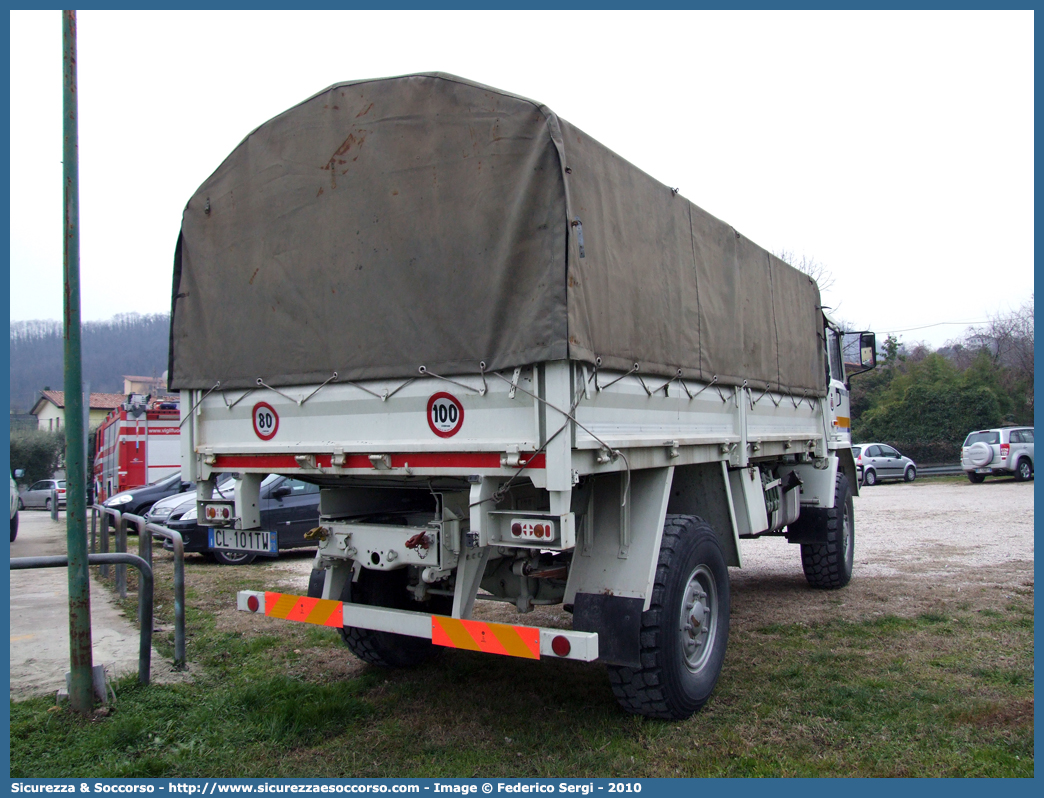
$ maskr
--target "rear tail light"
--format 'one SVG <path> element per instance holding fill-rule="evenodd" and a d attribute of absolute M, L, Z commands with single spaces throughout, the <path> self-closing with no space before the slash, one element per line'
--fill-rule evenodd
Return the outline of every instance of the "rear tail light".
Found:
<path fill-rule="evenodd" d="M 207 521 L 215 523 L 230 522 L 233 517 L 233 509 L 229 504 L 219 503 L 208 503 L 203 506 L 202 512 L 203 516 Z"/>
<path fill-rule="evenodd" d="M 1000 444 L 1000 456 L 1002 460 L 1007 457 L 1009 453 L 1010 448 L 1010 444 Z"/>
<path fill-rule="evenodd" d="M 513 538 L 529 540 L 544 540 L 550 542 L 556 535 L 555 525 L 552 521 L 540 519 L 512 519 L 510 530 Z"/>

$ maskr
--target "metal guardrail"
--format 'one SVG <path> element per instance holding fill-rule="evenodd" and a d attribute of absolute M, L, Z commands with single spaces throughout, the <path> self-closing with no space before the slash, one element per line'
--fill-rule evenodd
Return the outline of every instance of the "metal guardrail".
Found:
<path fill-rule="evenodd" d="M 112 516 L 117 532 L 117 549 L 126 553 L 127 540 L 126 523 L 133 523 L 138 530 L 139 544 L 139 556 L 152 567 L 152 537 L 156 536 L 171 540 L 174 552 L 175 649 L 174 666 L 181 669 L 187 663 L 186 648 L 185 600 L 184 542 L 180 533 L 163 526 L 147 522 L 143 517 L 98 505 L 92 505 L 92 552 L 95 544 L 94 536 L 95 522 L 99 516 L 102 520 L 101 544 L 103 551 L 108 551 L 108 517 Z M 125 566 L 117 566 L 116 586 L 122 598 L 126 598 L 126 587 Z M 103 566 L 102 576 L 107 576 L 107 566 Z M 121 567 L 125 570 L 122 581 L 119 572 Z"/>
<path fill-rule="evenodd" d="M 175 556 L 174 569 L 175 637 L 175 650 L 174 665 L 179 668 L 184 666 L 186 662 L 185 604 L 184 542 L 180 533 L 163 526 L 147 522 L 143 517 L 127 513 L 122 515 L 121 522 L 125 528 L 128 521 L 137 527 L 139 539 L 139 555 L 151 565 L 152 559 L 152 537 L 158 536 L 172 541 Z"/>
<path fill-rule="evenodd" d="M 91 553 L 95 551 L 94 529 L 95 525 L 96 513 L 100 514 L 101 520 L 101 526 L 100 553 L 109 553 L 109 529 L 108 516 L 112 517 L 114 526 L 118 531 L 120 527 L 121 511 L 95 504 L 91 506 L 92 514 L 92 530 Z M 109 567 L 106 563 L 100 569 L 100 576 L 109 577 Z M 126 550 L 126 541 L 124 540 L 123 552 Z M 125 597 L 125 585 L 124 592 L 121 597 Z"/>
<path fill-rule="evenodd" d="M 942 466 L 919 467 L 917 471 L 919 476 L 948 475 L 959 475 L 964 473 L 964 469 L 959 465 L 944 465 Z"/>
<path fill-rule="evenodd" d="M 145 560 L 133 554 L 121 553 L 88 554 L 88 565 L 119 564 L 125 566 L 129 564 L 138 568 L 141 576 L 139 594 L 139 610 L 140 630 L 138 679 L 140 683 L 147 685 L 150 681 L 151 652 L 152 644 L 154 582 L 152 568 Z M 14 570 L 56 567 L 68 567 L 68 556 L 61 555 L 36 557 L 14 558 L 10 560 L 10 568 Z"/>

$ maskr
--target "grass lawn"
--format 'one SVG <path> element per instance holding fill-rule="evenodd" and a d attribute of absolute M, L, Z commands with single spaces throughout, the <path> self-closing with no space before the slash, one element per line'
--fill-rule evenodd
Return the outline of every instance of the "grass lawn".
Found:
<path fill-rule="evenodd" d="M 945 614 L 768 626 L 733 624 L 724 671 L 710 704 L 688 721 L 673 723 L 628 716 L 615 704 L 602 666 L 564 661 L 537 662 L 448 650 L 421 670 L 383 671 L 354 663 L 345 677 L 350 654 L 332 629 L 222 612 L 239 588 L 257 588 L 273 578 L 264 564 L 235 568 L 219 567 L 190 556 L 187 566 L 188 658 L 195 674 L 193 683 L 140 687 L 132 676 L 116 683 L 117 703 L 111 716 L 86 720 L 42 697 L 11 704 L 11 777 L 403 777 L 940 776 L 1033 777 L 1033 587 L 1016 591 L 1005 608 L 984 608 L 968 602 Z M 172 625 L 170 556 L 157 554 L 159 620 Z M 172 634 L 163 633 L 155 641 L 164 658 L 173 658 Z M 134 617 L 134 597 L 125 604 Z"/>

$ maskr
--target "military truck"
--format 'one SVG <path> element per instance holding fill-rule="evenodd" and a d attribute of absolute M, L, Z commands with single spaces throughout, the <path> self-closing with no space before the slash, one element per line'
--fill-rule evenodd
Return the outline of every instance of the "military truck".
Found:
<path fill-rule="evenodd" d="M 561 658 L 605 663 L 613 693 L 627 711 L 661 718 L 686 718 L 708 701 L 723 665 L 729 629 L 729 567 L 741 567 L 740 539 L 780 536 L 799 546 L 803 570 L 812 588 L 843 588 L 852 578 L 856 477 L 850 441 L 848 378 L 876 362 L 873 333 L 844 334 L 824 313 L 817 284 L 536 102 L 444 73 L 338 83 L 254 129 L 201 186 L 186 204 L 174 265 L 169 382 L 181 394 L 183 475 L 197 483 L 198 517 L 235 551 L 275 551 L 279 542 L 259 523 L 259 486 L 265 474 L 281 473 L 321 486 L 318 551 L 307 596 L 243 590 L 236 600 L 243 611 L 333 627 L 356 656 L 379 667 L 415 667 L 446 647 L 533 659 Z M 522 616 L 545 604 L 571 612 L 572 628 L 492 622 L 475 616 L 478 602 L 509 602 Z M 238 473 L 234 502 L 213 494 L 220 473 Z"/>

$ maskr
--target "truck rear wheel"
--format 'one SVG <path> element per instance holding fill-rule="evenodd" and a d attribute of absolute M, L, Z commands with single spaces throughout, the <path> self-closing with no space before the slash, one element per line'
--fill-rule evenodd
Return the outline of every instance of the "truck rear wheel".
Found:
<path fill-rule="evenodd" d="M 689 717 L 708 701 L 720 674 L 728 640 L 730 603 L 729 577 L 721 547 L 711 527 L 695 516 L 668 515 L 664 527 L 650 608 L 641 615 L 641 668 L 610 665 L 608 671 L 614 694 L 624 710 L 649 717 L 679 720 Z"/>
<path fill-rule="evenodd" d="M 812 524 L 819 539 L 825 539 L 825 543 L 801 544 L 801 556 L 804 573 L 810 586 L 821 589 L 838 589 L 847 585 L 852 577 L 854 558 L 854 515 L 852 494 L 847 477 L 839 470 L 836 478 L 834 508 L 828 509 L 809 509 L 803 511 L 797 524 Z"/>
<path fill-rule="evenodd" d="M 370 664 L 391 668 L 412 667 L 426 662 L 441 650 L 428 639 L 352 627 L 343 627 L 340 631 L 343 641 L 356 656 Z M 407 590 L 408 571 L 404 568 L 390 571 L 364 569 L 360 570 L 358 582 L 346 581 L 341 596 L 341 601 L 395 609 L 420 610 L 420 606 L 412 600 Z M 431 609 L 438 612 L 442 607 Z"/>

